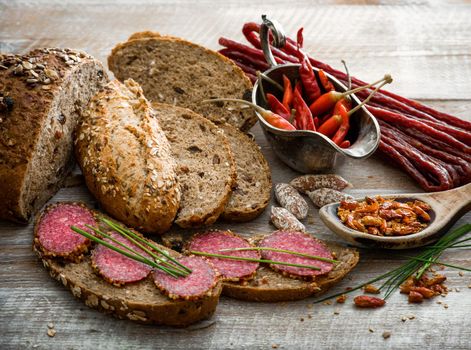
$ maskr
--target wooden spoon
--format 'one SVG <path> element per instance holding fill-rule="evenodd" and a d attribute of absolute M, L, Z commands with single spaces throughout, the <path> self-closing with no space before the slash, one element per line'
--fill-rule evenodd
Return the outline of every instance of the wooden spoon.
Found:
<path fill-rule="evenodd" d="M 431 221 L 425 229 L 414 234 L 402 236 L 377 236 L 351 229 L 343 224 L 337 216 L 337 210 L 340 203 L 333 203 L 322 207 L 319 213 L 322 220 L 328 228 L 338 235 L 345 239 L 350 243 L 356 246 L 376 247 L 388 249 L 404 249 L 417 247 L 429 244 L 437 240 L 448 231 L 455 222 L 466 213 L 471 210 L 471 183 L 457 188 L 441 192 L 409 194 L 395 194 L 381 196 L 386 199 L 396 199 L 401 202 L 417 200 L 421 200 L 431 206 L 431 210 L 429 213 L 431 217 Z M 363 200 L 363 198 L 356 200 Z"/>

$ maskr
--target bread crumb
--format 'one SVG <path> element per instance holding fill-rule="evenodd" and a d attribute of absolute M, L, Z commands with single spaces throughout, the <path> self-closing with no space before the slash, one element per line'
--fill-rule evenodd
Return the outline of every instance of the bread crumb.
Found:
<path fill-rule="evenodd" d="M 47 327 L 50 329 L 54 328 L 54 323 L 51 322 L 47 324 Z"/>
<path fill-rule="evenodd" d="M 341 313 L 337 310 L 336 310 L 332 313 L 335 315 L 339 315 Z"/>
<path fill-rule="evenodd" d="M 391 336 L 391 332 L 387 331 L 384 331 L 382 335 L 383 338 L 386 339 L 390 338 Z"/>
<path fill-rule="evenodd" d="M 448 304 L 443 304 L 443 307 L 446 309 L 448 309 Z"/>
<path fill-rule="evenodd" d="M 50 337 L 54 337 L 56 334 L 56 330 L 52 328 L 53 329 L 49 328 L 47 331 L 47 335 Z"/>
<path fill-rule="evenodd" d="M 406 322 L 407 318 L 408 317 L 403 316 L 401 319 L 402 322 Z"/>
<path fill-rule="evenodd" d="M 312 319 L 312 315 L 310 314 L 307 315 L 308 319 Z"/>
<path fill-rule="evenodd" d="M 369 330 L 370 333 L 374 333 L 376 331 L 374 329 L 370 327 Z"/>
<path fill-rule="evenodd" d="M 330 305 L 333 303 L 329 300 L 327 301 L 326 301 L 322 304 L 326 305 Z"/>
<path fill-rule="evenodd" d="M 342 296 L 337 297 L 336 302 L 341 304 L 345 303 L 345 302 L 347 298 L 348 297 L 344 294 L 340 295 Z"/>
<path fill-rule="evenodd" d="M 412 314 L 408 316 L 408 319 L 411 320 L 415 319 L 415 315 Z"/>
<path fill-rule="evenodd" d="M 279 348 L 278 347 L 278 345 L 276 344 L 272 344 L 272 348 L 275 349 Z"/>
<path fill-rule="evenodd" d="M 458 272 L 459 276 L 462 276 L 460 277 L 464 276 L 464 272 L 463 271 L 460 271 Z"/>
<path fill-rule="evenodd" d="M 300 320 L 302 323 L 304 320 L 304 318 L 301 317 Z"/>

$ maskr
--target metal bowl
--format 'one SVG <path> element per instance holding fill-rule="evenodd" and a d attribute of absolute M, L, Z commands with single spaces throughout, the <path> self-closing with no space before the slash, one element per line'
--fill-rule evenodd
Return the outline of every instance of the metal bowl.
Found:
<path fill-rule="evenodd" d="M 377 149 L 380 139 L 380 131 L 378 123 L 374 117 L 366 108 L 362 107 L 351 116 L 350 129 L 346 138 L 352 143 L 349 148 L 342 149 L 324 135 L 317 132 L 300 130 L 292 131 L 287 131 L 276 128 L 269 124 L 260 114 L 256 113 L 265 136 L 269 142 L 276 155 L 288 166 L 302 173 L 314 173 L 327 171 L 334 168 L 338 154 L 351 158 L 358 159 L 368 158 Z M 263 73 L 283 85 L 283 73 L 293 82 L 299 78 L 299 64 L 276 65 Z M 268 107 L 262 96 L 259 85 L 261 80 L 257 80 L 254 86 L 252 94 L 252 102 L 264 108 Z M 264 92 L 273 94 L 281 100 L 281 92 L 270 83 L 262 80 Z M 347 91 L 347 87 L 331 75 L 325 74 L 334 85 L 337 91 Z M 353 93 L 351 97 L 354 106 L 360 103 L 359 99 Z"/>

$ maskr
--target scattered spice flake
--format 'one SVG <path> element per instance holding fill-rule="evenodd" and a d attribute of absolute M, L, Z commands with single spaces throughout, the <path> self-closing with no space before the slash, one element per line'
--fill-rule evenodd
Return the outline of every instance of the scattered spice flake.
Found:
<path fill-rule="evenodd" d="M 307 315 L 308 319 L 312 319 L 312 315 L 310 314 Z"/>
<path fill-rule="evenodd" d="M 369 330 L 370 333 L 374 333 L 376 331 L 374 329 L 370 327 Z"/>
<path fill-rule="evenodd" d="M 384 331 L 382 335 L 383 338 L 386 339 L 390 338 L 392 333 L 389 331 Z"/>
<path fill-rule="evenodd" d="M 56 330 L 52 328 L 53 329 L 49 328 L 48 327 L 47 334 L 48 336 L 52 338 L 53 337 L 56 335 Z"/>
<path fill-rule="evenodd" d="M 448 304 L 443 304 L 443 307 L 446 309 L 448 309 Z"/>
<path fill-rule="evenodd" d="M 333 303 L 329 300 L 326 301 L 322 303 L 326 305 L 330 305 Z"/>
<path fill-rule="evenodd" d="M 304 320 L 303 316 L 302 318 L 301 316 L 300 321 L 303 322 Z"/>
<path fill-rule="evenodd" d="M 308 304 L 307 307 L 308 309 L 312 309 L 313 308 L 313 304 Z"/>
<path fill-rule="evenodd" d="M 339 310 L 336 310 L 332 313 L 335 315 L 339 315 L 340 314 Z"/>
<path fill-rule="evenodd" d="M 406 322 L 407 318 L 408 317 L 403 316 L 401 319 L 402 322 Z"/>
<path fill-rule="evenodd" d="M 411 320 L 415 319 L 415 315 L 412 314 L 408 316 L 408 319 Z"/>
<path fill-rule="evenodd" d="M 464 276 L 464 272 L 463 271 L 460 271 L 458 272 L 459 276 L 462 276 L 460 277 Z"/>
<path fill-rule="evenodd" d="M 470 285 L 469 283 L 468 288 L 471 289 L 471 284 Z"/>
<path fill-rule="evenodd" d="M 47 324 L 47 327 L 50 329 L 54 328 L 54 323 L 51 322 Z"/>
<path fill-rule="evenodd" d="M 379 294 L 380 292 L 380 290 L 375 286 L 371 284 L 368 284 L 363 287 L 365 293 L 375 294 Z"/>
<path fill-rule="evenodd" d="M 341 304 L 345 303 L 346 299 L 347 299 L 347 295 L 343 294 L 341 296 L 337 297 L 336 302 Z"/>
<path fill-rule="evenodd" d="M 272 344 L 272 348 L 275 349 L 279 348 L 278 347 L 278 345 L 276 344 Z"/>

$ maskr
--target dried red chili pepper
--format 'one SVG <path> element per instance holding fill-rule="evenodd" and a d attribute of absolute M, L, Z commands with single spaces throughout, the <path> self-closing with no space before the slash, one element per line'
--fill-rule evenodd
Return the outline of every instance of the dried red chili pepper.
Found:
<path fill-rule="evenodd" d="M 299 73 L 306 95 L 306 99 L 308 103 L 311 103 L 320 97 L 321 91 L 319 87 L 312 67 L 307 59 L 304 59 L 301 64 L 299 71 Z"/>
<path fill-rule="evenodd" d="M 270 108 L 271 111 L 289 121 L 289 120 L 291 116 L 290 112 L 273 94 L 267 93 L 266 95 L 268 104 Z"/>
<path fill-rule="evenodd" d="M 322 69 L 321 69 L 317 72 L 318 74 L 318 76 L 321 83 L 321 86 L 324 92 L 328 92 L 334 90 L 335 90 L 335 88 L 334 86 L 327 77 Z"/>
<path fill-rule="evenodd" d="M 336 103 L 334 110 L 334 114 L 340 115 L 342 119 L 342 122 L 340 126 L 333 137 L 332 136 L 332 141 L 336 144 L 340 146 L 344 140 L 349 130 L 350 126 L 350 117 L 351 103 L 351 99 L 347 97 L 342 99 Z"/>
<path fill-rule="evenodd" d="M 383 306 L 386 303 L 384 299 L 379 298 L 370 296 L 362 295 L 354 298 L 354 303 L 357 307 L 366 308 L 375 308 Z"/>
<path fill-rule="evenodd" d="M 235 102 L 247 105 L 251 107 L 257 111 L 269 124 L 277 128 L 284 130 L 296 130 L 296 128 L 288 121 L 279 115 L 263 108 L 255 104 L 245 100 L 236 99 L 228 98 L 221 98 L 217 99 L 202 100 L 201 103 L 229 102 Z"/>
<path fill-rule="evenodd" d="M 351 144 L 349 140 L 344 140 L 339 146 L 339 147 L 344 149 L 345 148 L 349 148 Z"/>
<path fill-rule="evenodd" d="M 292 105 L 293 97 L 293 91 L 292 87 L 291 82 L 287 76 L 283 74 L 283 78 L 284 90 L 282 104 L 286 107 L 289 111 Z"/>
<path fill-rule="evenodd" d="M 311 112 L 308 107 L 301 94 L 300 89 L 297 85 L 294 91 L 293 102 L 293 107 L 296 111 L 296 124 L 298 129 L 316 131 L 314 123 Z"/>
<path fill-rule="evenodd" d="M 339 128 L 342 123 L 342 118 L 339 114 L 334 114 L 334 115 L 321 125 L 317 131 L 322 134 L 330 138 L 334 135 Z"/>

